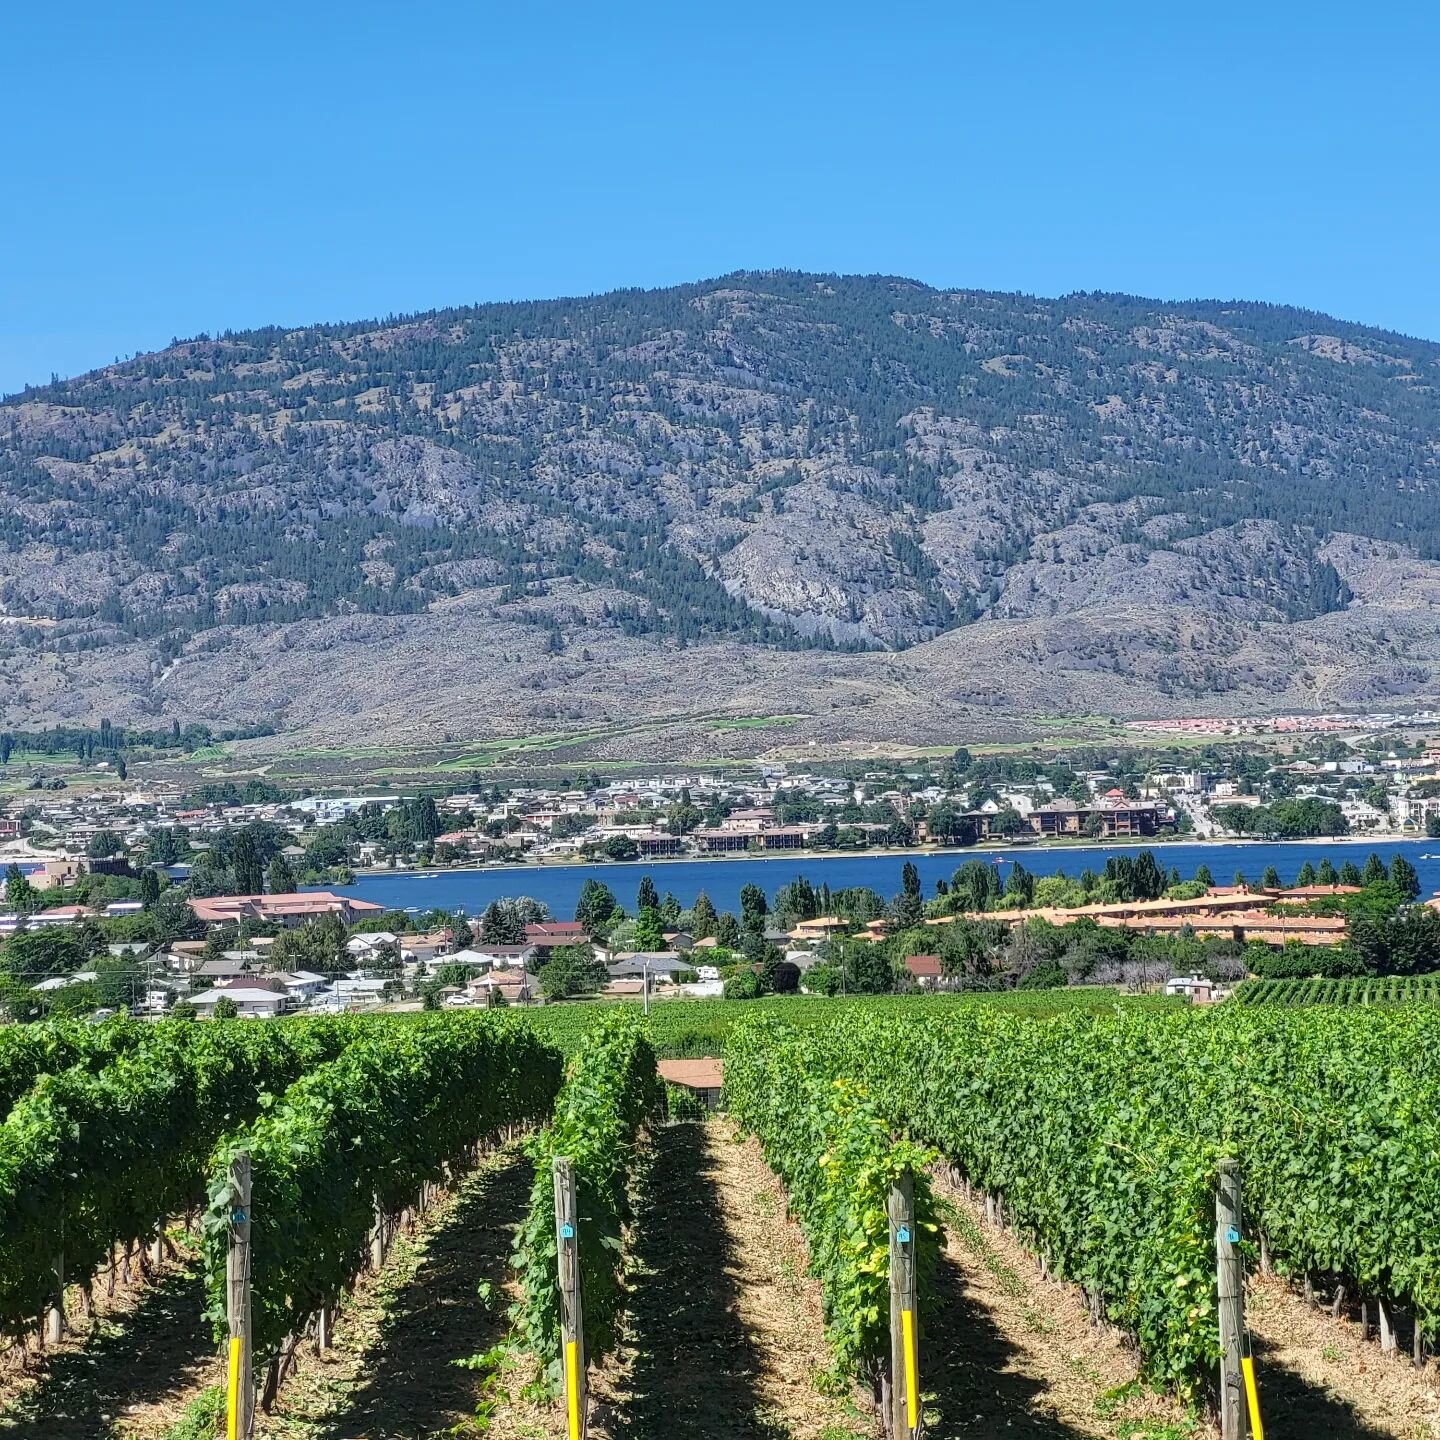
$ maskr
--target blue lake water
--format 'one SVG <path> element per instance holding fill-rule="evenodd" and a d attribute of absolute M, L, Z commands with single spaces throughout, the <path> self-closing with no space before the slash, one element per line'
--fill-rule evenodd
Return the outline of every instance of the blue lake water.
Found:
<path fill-rule="evenodd" d="M 907 857 L 916 864 L 927 897 L 967 859 L 978 858 L 996 863 L 1003 876 L 1017 859 L 1030 873 L 1079 875 L 1085 868 L 1101 871 L 1109 855 L 1134 854 L 1141 847 L 1129 846 L 1011 851 L 978 847 L 963 852 L 754 858 L 557 866 L 525 866 L 365 875 L 341 892 L 394 909 L 440 909 L 476 915 L 494 898 L 528 895 L 546 904 L 557 918 L 570 918 L 584 880 L 593 878 L 606 884 L 632 913 L 638 884 L 647 873 L 662 896 L 668 889 L 687 908 L 703 889 L 718 910 L 738 911 L 741 885 L 755 883 L 770 894 L 799 875 L 834 889 L 866 885 L 887 898 L 901 890 L 901 869 Z M 1387 863 L 1394 854 L 1403 853 L 1418 870 L 1423 896 L 1440 890 L 1440 840 L 1392 842 L 1322 842 L 1206 844 L 1162 843 L 1152 847 L 1159 863 L 1189 879 L 1200 864 L 1208 865 L 1217 884 L 1229 884 L 1238 871 L 1256 884 L 1267 866 L 1274 865 L 1283 881 L 1291 881 L 1307 859 L 1316 866 L 1327 857 L 1338 867 L 1348 858 L 1361 866 L 1372 849 Z"/>

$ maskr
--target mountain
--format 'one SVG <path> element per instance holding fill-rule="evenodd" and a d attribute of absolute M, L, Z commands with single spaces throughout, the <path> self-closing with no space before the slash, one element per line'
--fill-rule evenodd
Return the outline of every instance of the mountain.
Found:
<path fill-rule="evenodd" d="M 768 272 L 581 299 L 475 306 L 370 322 L 201 336 L 80 377 L 30 389 L 0 404 L 0 720 L 9 725 L 180 717 L 238 726 L 267 720 L 314 737 L 464 738 L 610 725 L 627 715 L 794 715 L 794 739 L 951 738 L 978 715 L 1058 713 L 1140 714 L 1402 705 L 1440 692 L 1440 346 L 1282 306 L 1077 294 L 1058 299 L 931 288 L 906 279 Z"/>

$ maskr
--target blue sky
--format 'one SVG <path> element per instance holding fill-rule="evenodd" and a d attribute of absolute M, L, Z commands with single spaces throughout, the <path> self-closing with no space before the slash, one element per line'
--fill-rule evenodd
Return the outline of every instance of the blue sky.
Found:
<path fill-rule="evenodd" d="M 1051 293 L 1082 289 L 1281 300 L 1440 339 L 1440 6 L 1418 3 L 1005 3 L 623 3 L 308 3 L 77 0 L 68 6 L 9 6 L 0 27 L 0 393 L 204 330 L 352 318 L 458 303 L 672 283 L 754 266 L 897 273 L 939 284 Z"/>

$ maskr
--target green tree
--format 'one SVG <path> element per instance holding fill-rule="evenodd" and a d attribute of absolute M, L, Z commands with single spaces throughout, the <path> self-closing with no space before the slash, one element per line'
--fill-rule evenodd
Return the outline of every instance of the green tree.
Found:
<path fill-rule="evenodd" d="M 297 888 L 297 877 L 284 854 L 276 853 L 269 862 L 266 878 L 266 886 L 271 894 L 293 894 Z"/>
<path fill-rule="evenodd" d="M 1302 865 L 1296 877 L 1295 888 L 1300 888 L 1312 886 L 1317 883 L 1315 869 L 1311 862 L 1307 860 Z"/>
<path fill-rule="evenodd" d="M 93 967 L 97 974 L 96 986 L 98 1003 L 109 1008 L 136 1008 L 145 996 L 147 988 L 144 973 L 133 958 L 105 956 L 97 957 Z"/>
<path fill-rule="evenodd" d="M 123 840 L 113 830 L 101 829 L 92 836 L 87 846 L 87 857 L 94 859 L 106 859 L 116 855 L 123 849 Z"/>
<path fill-rule="evenodd" d="M 697 828 L 704 821 L 704 814 L 688 800 L 684 800 L 671 806 L 667 812 L 667 828 L 672 835 L 683 836 Z"/>
<path fill-rule="evenodd" d="M 499 899 L 490 903 L 482 914 L 480 922 L 480 939 L 487 944 L 519 944 L 523 942 L 525 925 L 514 908 L 505 904 Z"/>
<path fill-rule="evenodd" d="M 33 886 L 16 863 L 12 863 L 7 867 L 5 881 L 5 903 L 10 910 L 21 915 L 27 915 L 38 907 L 39 897 Z"/>
<path fill-rule="evenodd" d="M 1347 859 L 1340 868 L 1339 875 L 1339 883 L 1346 886 L 1360 887 L 1364 884 L 1362 873 L 1352 860 Z"/>
<path fill-rule="evenodd" d="M 72 974 L 85 966 L 89 954 L 80 930 L 48 926 L 32 930 L 21 930 L 11 935 L 0 949 L 0 967 L 15 981 L 30 987 L 47 978 Z"/>
<path fill-rule="evenodd" d="M 230 867 L 233 873 L 237 893 L 245 895 L 258 895 L 264 891 L 264 879 L 262 866 L 255 839 L 246 826 L 235 833 L 230 849 Z"/>
<path fill-rule="evenodd" d="M 892 898 L 889 914 L 889 929 L 897 932 L 917 927 L 924 921 L 924 905 L 917 897 L 903 890 Z"/>
<path fill-rule="evenodd" d="M 1004 892 L 1006 900 L 1015 906 L 1028 906 L 1033 899 L 1035 888 L 1035 877 L 1017 860 L 1012 865 L 1006 881 Z"/>
<path fill-rule="evenodd" d="M 843 962 L 845 977 L 845 988 L 849 993 L 872 994 L 887 994 L 894 988 L 895 972 L 884 945 L 857 942 L 846 945 Z"/>
<path fill-rule="evenodd" d="M 1195 881 L 1209 888 L 1214 886 L 1215 882 L 1211 870 L 1207 864 L 1202 863 L 1196 870 L 1193 877 Z"/>
<path fill-rule="evenodd" d="M 553 952 L 551 957 L 539 970 L 537 976 L 542 994 L 549 999 L 559 999 L 598 992 L 605 984 L 609 975 L 603 963 L 599 961 L 590 946 L 579 945 L 562 947 Z"/>
<path fill-rule="evenodd" d="M 1384 865 L 1377 853 L 1371 852 L 1368 857 L 1362 872 L 1363 882 L 1366 886 L 1385 883 L 1389 877 Z"/>
<path fill-rule="evenodd" d="M 1414 901 L 1420 895 L 1420 884 L 1417 871 L 1411 862 L 1398 852 L 1392 859 L 1389 871 L 1389 880 L 1407 901 Z"/>
<path fill-rule="evenodd" d="M 641 880 L 638 887 L 636 901 L 636 907 L 637 913 L 646 909 L 659 909 L 660 901 L 657 890 L 651 877 L 647 873 Z"/>
<path fill-rule="evenodd" d="M 152 911 L 158 902 L 161 894 L 160 876 L 155 869 L 146 867 L 142 872 L 140 878 L 140 897 L 146 911 Z"/>
<path fill-rule="evenodd" d="M 752 882 L 741 886 L 740 897 L 742 927 L 747 930 L 762 931 L 769 909 L 767 898 L 763 890 Z"/>
<path fill-rule="evenodd" d="M 1278 871 L 1274 865 L 1269 865 L 1264 870 L 1261 882 L 1262 888 L 1269 889 L 1279 889 L 1283 887 Z"/>
<path fill-rule="evenodd" d="M 803 987 L 808 993 L 826 996 L 833 996 L 839 992 L 841 983 L 840 970 L 835 966 L 827 962 L 820 962 L 810 967 L 802 976 Z"/>
<path fill-rule="evenodd" d="M 223 994 L 213 1007 L 212 1016 L 215 1020 L 232 1020 L 238 1016 L 238 1009 L 234 1000 Z"/>
<path fill-rule="evenodd" d="M 584 926 L 586 933 L 593 936 L 602 932 L 617 910 L 617 903 L 614 895 L 606 885 L 593 878 L 587 878 L 582 885 L 573 918 Z"/>
<path fill-rule="evenodd" d="M 806 877 L 801 876 L 780 888 L 776 893 L 774 901 L 774 910 L 777 915 L 795 921 L 814 919 L 819 912 L 818 897 L 812 885 Z"/>
<path fill-rule="evenodd" d="M 733 913 L 727 911 L 720 914 L 717 919 L 714 933 L 718 944 L 721 948 L 732 950 L 738 947 L 740 941 L 741 927 Z"/>
<path fill-rule="evenodd" d="M 722 992 L 724 1000 L 747 1000 L 759 998 L 765 993 L 759 976 L 753 969 L 747 968 L 738 972 L 725 981 Z"/>
<path fill-rule="evenodd" d="M 716 910 L 706 893 L 702 890 L 697 895 L 691 913 L 692 933 L 697 940 L 715 935 L 718 918 Z"/>
<path fill-rule="evenodd" d="M 663 922 L 659 909 L 653 906 L 646 906 L 640 910 L 635 923 L 634 947 L 638 951 L 658 951 L 664 948 Z"/>
<path fill-rule="evenodd" d="M 1334 865 L 1327 856 L 1322 861 L 1316 872 L 1317 883 L 1323 885 L 1335 885 L 1339 883 L 1338 874 Z"/>
<path fill-rule="evenodd" d="M 1003 837 L 1012 837 L 1020 833 L 1026 828 L 1024 819 L 1014 808 L 1005 808 L 990 816 L 989 827 L 991 833 Z"/>

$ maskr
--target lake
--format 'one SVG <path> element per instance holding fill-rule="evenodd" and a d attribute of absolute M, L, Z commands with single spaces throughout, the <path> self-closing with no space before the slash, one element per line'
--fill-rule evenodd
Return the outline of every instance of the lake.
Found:
<path fill-rule="evenodd" d="M 980 858 L 997 864 L 1003 877 L 1017 859 L 1034 875 L 1079 875 L 1086 867 L 1099 872 L 1110 855 L 1135 854 L 1141 847 L 1127 846 L 1013 851 L 977 847 L 961 852 L 754 858 L 552 866 L 522 866 L 364 875 L 340 892 L 394 909 L 459 911 L 476 916 L 495 898 L 529 895 L 545 904 L 556 918 L 570 918 L 585 879 L 600 880 L 632 914 L 640 878 L 648 873 L 662 896 L 668 889 L 688 909 L 702 888 L 718 910 L 738 912 L 740 888 L 747 883 L 757 884 L 769 895 L 799 875 L 833 889 L 866 885 L 887 898 L 901 890 L 901 868 L 908 857 L 917 866 L 927 899 L 935 893 L 935 881 L 948 878 L 967 859 Z M 1317 866 L 1327 856 L 1338 867 L 1348 858 L 1361 866 L 1372 849 L 1386 862 L 1401 852 L 1416 866 L 1425 897 L 1440 889 L 1440 840 L 1387 842 L 1161 843 L 1152 847 L 1159 863 L 1189 879 L 1200 864 L 1208 865 L 1217 884 L 1229 884 L 1237 871 L 1256 884 L 1267 866 L 1274 865 L 1283 880 L 1291 882 L 1306 860 Z"/>

